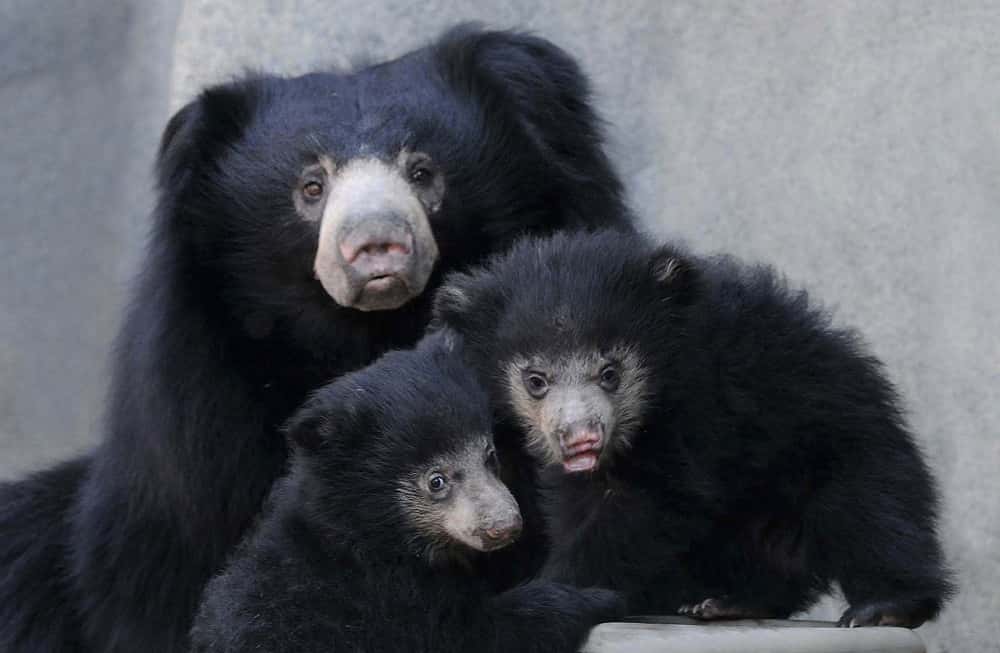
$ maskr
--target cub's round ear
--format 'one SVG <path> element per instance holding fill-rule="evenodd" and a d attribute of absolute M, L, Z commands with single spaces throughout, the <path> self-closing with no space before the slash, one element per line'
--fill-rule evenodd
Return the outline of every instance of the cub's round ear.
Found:
<path fill-rule="evenodd" d="M 463 340 L 461 335 L 453 329 L 447 326 L 441 326 L 431 331 L 421 339 L 417 346 L 419 348 L 425 347 L 435 349 L 444 354 L 449 355 L 461 350 L 463 345 Z"/>
<path fill-rule="evenodd" d="M 446 278 L 443 284 L 435 294 L 433 308 L 432 328 L 439 329 L 447 327 L 460 333 L 471 326 L 475 317 L 478 295 L 476 289 L 476 280 L 472 275 L 465 273 L 453 273 Z"/>
<path fill-rule="evenodd" d="M 315 451 L 335 442 L 337 446 L 351 447 L 356 445 L 351 434 L 362 434 L 366 437 L 370 430 L 365 407 L 370 400 L 367 391 L 346 379 L 339 379 L 315 391 L 284 425 L 282 429 L 290 446 L 308 451 Z"/>
<path fill-rule="evenodd" d="M 321 403 L 312 398 L 287 421 L 282 429 L 290 445 L 294 448 L 298 447 L 308 451 L 314 451 L 319 449 L 325 437 L 325 433 L 330 427 L 330 416 L 329 411 L 323 409 Z"/>
<path fill-rule="evenodd" d="M 662 287 L 668 290 L 671 301 L 680 305 L 687 305 L 693 302 L 697 296 L 699 273 L 695 263 L 677 249 L 669 245 L 665 245 L 655 249 L 649 261 L 649 271 L 656 283 Z"/>

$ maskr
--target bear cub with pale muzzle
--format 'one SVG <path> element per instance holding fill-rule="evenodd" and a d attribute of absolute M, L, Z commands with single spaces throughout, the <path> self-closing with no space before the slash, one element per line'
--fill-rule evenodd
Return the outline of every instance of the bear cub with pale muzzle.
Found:
<path fill-rule="evenodd" d="M 499 463 L 492 441 L 490 405 L 473 372 L 464 365 L 458 335 L 448 332 L 429 335 L 414 350 L 389 352 L 371 366 L 341 378 L 314 394 L 286 428 L 295 451 L 289 475 L 277 484 L 264 518 L 223 573 L 209 584 L 193 631 L 194 650 L 202 652 L 273 651 L 547 651 L 575 652 L 593 625 L 622 615 L 624 606 L 618 593 L 600 589 L 580 589 L 548 580 L 533 581 L 502 593 L 493 592 L 476 570 L 475 558 L 508 545 L 519 537 L 522 525 L 518 504 L 498 476 Z"/>
<path fill-rule="evenodd" d="M 682 613 L 699 619 L 782 618 L 808 607 L 837 581 L 849 603 L 840 625 L 919 625 L 937 614 L 952 588 L 936 533 L 937 497 L 934 481 L 903 419 L 899 402 L 877 359 L 867 352 L 854 332 L 832 326 L 828 316 L 766 266 L 744 266 L 727 257 L 697 258 L 671 246 L 656 246 L 640 236 L 606 232 L 526 239 L 479 270 L 450 276 L 436 297 L 436 324 L 462 333 L 470 362 L 491 386 L 499 419 L 496 435 L 515 433 L 539 467 L 540 506 L 549 537 L 542 576 L 583 586 L 600 585 L 625 592 L 630 610 L 638 614 Z M 513 486 L 528 516 L 528 493 Z"/>

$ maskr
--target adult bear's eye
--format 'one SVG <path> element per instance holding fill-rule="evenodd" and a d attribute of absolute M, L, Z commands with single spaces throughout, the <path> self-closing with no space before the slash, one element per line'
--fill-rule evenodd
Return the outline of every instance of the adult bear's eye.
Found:
<path fill-rule="evenodd" d="M 494 473 L 498 473 L 499 469 L 499 461 L 496 452 L 494 448 L 491 447 L 487 450 L 486 455 L 485 464 L 488 469 Z"/>
<path fill-rule="evenodd" d="M 309 181 L 302 186 L 302 193 L 305 198 L 312 201 L 316 201 L 322 197 L 324 190 L 322 183 L 315 181 Z"/>
<path fill-rule="evenodd" d="M 620 374 L 617 368 L 613 365 L 608 365 L 600 372 L 600 384 L 603 389 L 610 392 L 616 391 L 620 384 Z"/>
<path fill-rule="evenodd" d="M 441 493 L 447 486 L 448 482 L 445 476 L 439 473 L 435 473 L 430 476 L 428 480 L 428 488 L 433 493 Z"/>
<path fill-rule="evenodd" d="M 531 397 L 538 399 L 543 397 L 548 393 L 549 384 L 547 379 L 541 372 L 526 371 L 523 376 L 525 387 Z"/>
<path fill-rule="evenodd" d="M 413 183 L 422 186 L 426 186 L 430 184 L 433 178 L 433 174 L 427 167 L 421 166 L 416 166 L 409 172 L 410 179 Z"/>

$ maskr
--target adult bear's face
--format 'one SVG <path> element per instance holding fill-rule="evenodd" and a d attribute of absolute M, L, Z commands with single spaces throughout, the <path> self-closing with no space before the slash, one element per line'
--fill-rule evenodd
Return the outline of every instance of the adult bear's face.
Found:
<path fill-rule="evenodd" d="M 331 306 L 369 312 L 396 309 L 418 297 L 446 271 L 478 260 L 522 233 L 621 221 L 620 185 L 604 155 L 584 81 L 572 59 L 544 40 L 521 35 L 460 29 L 446 35 L 434 45 L 389 62 L 350 73 L 318 73 L 296 78 L 256 77 L 209 89 L 173 117 L 164 135 L 159 162 L 162 216 L 170 223 L 164 234 L 179 235 L 202 284 L 219 283 L 209 294 L 223 299 L 255 331 L 267 332 L 276 321 L 322 325 Z"/>
<path fill-rule="evenodd" d="M 422 292 L 438 259 L 438 248 L 428 218 L 440 209 L 445 192 L 443 175 L 427 154 L 402 148 L 393 161 L 373 156 L 352 158 L 340 166 L 330 156 L 320 156 L 318 163 L 305 167 L 292 193 L 294 205 L 302 219 L 319 224 L 318 241 L 313 266 L 316 278 L 339 305 L 366 311 L 397 308 Z"/>

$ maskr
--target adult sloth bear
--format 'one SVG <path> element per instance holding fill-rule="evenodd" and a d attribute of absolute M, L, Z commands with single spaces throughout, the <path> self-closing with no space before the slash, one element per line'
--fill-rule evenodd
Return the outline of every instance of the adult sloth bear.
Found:
<path fill-rule="evenodd" d="M 433 334 L 412 350 L 391 352 L 363 370 L 344 376 L 317 393 L 292 420 L 289 433 L 296 445 L 289 476 L 279 481 L 264 517 L 221 575 L 208 584 L 193 632 L 193 650 L 200 653 L 311 652 L 341 651 L 443 653 L 468 651 L 574 653 L 592 625 L 623 615 L 623 602 L 614 591 L 577 588 L 549 581 L 535 581 L 497 594 L 469 563 L 478 553 L 503 548 L 521 533 L 518 505 L 499 478 L 492 436 L 489 399 L 463 361 L 452 335 Z"/>
<path fill-rule="evenodd" d="M 272 482 L 285 465 L 286 444 L 278 429 L 310 390 L 392 348 L 409 345 L 421 334 L 429 313 L 428 289 L 448 270 L 477 260 L 521 234 L 605 223 L 589 216 L 622 214 L 621 187 L 606 158 L 581 72 L 567 55 L 544 40 L 524 35 L 459 28 L 423 50 L 352 73 L 318 73 L 290 79 L 260 75 L 207 90 L 169 120 L 156 164 L 160 192 L 153 233 L 116 350 L 105 439 L 92 455 L 0 489 L 0 649 L 7 651 L 183 651 L 201 588 L 253 521 Z"/>
<path fill-rule="evenodd" d="M 951 587 L 935 532 L 937 498 L 931 476 L 902 419 L 898 401 L 879 364 L 851 332 L 832 327 L 827 316 L 765 267 L 744 267 L 727 258 L 697 259 L 668 247 L 656 248 L 638 236 L 605 233 L 526 240 L 476 274 L 457 274 L 438 292 L 439 321 L 463 334 L 470 359 L 492 383 L 503 414 L 522 427 L 527 445 L 546 469 L 542 481 L 551 550 L 542 575 L 583 586 L 598 585 L 625 591 L 631 612 L 642 613 L 680 612 L 704 619 L 783 617 L 806 607 L 837 580 L 850 604 L 841 625 L 918 625 L 937 614 Z"/>

